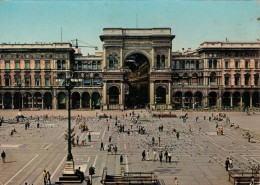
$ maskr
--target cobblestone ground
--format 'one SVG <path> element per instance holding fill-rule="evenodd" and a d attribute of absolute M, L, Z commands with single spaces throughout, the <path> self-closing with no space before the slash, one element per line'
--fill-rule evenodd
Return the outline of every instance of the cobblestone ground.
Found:
<path fill-rule="evenodd" d="M 131 122 L 130 111 L 108 111 L 104 112 L 96 111 L 72 111 L 72 125 L 75 129 L 74 133 L 80 137 L 80 141 L 87 139 L 88 132 L 81 132 L 75 118 L 79 115 L 87 124 L 91 134 L 92 141 L 81 147 L 73 147 L 72 150 L 76 168 L 80 166 L 85 175 L 88 175 L 88 169 L 91 165 L 95 167 L 96 173 L 93 177 L 93 184 L 100 184 L 102 174 L 104 166 L 108 168 L 108 174 L 120 174 L 121 167 L 124 167 L 125 171 L 151 171 L 156 173 L 161 184 L 172 185 L 174 177 L 177 177 L 180 185 L 206 185 L 210 184 L 219 185 L 231 184 L 228 180 L 228 175 L 224 167 L 224 162 L 227 157 L 233 157 L 234 169 L 240 169 L 249 170 L 253 164 L 258 164 L 260 159 L 260 143 L 258 139 L 260 132 L 259 121 L 260 115 L 259 111 L 249 116 L 244 112 L 226 112 L 226 114 L 234 125 L 233 127 L 225 123 L 225 119 L 218 122 L 219 127 L 223 127 L 224 135 L 216 135 L 216 122 L 208 119 L 212 112 L 188 112 L 188 118 L 185 124 L 180 118 L 152 118 L 151 114 L 145 110 L 135 110 L 135 117 L 140 114 L 140 122 L 131 129 Z M 7 156 L 5 163 L 0 162 L 0 184 L 9 185 L 25 184 L 25 182 L 36 185 L 43 184 L 42 172 L 45 169 L 51 173 L 51 179 L 53 184 L 57 181 L 63 170 L 66 158 L 67 150 L 67 143 L 64 138 L 64 134 L 67 128 L 67 111 L 24 111 L 22 114 L 28 118 L 32 116 L 29 120 L 31 124 L 29 129 L 25 130 L 24 124 L 10 124 L 4 123 L 0 128 L 0 152 L 5 151 Z M 5 111 L 0 111 L 0 115 L 10 122 L 16 122 L 12 118 L 17 115 L 17 111 Z M 164 156 L 162 163 L 158 160 L 159 152 L 165 152 L 166 150 L 172 154 L 172 163 L 166 163 Z M 117 155 L 107 151 L 109 142 L 107 141 L 110 135 L 112 138 L 112 144 L 117 145 L 118 149 Z M 125 131 L 130 129 L 130 136 L 125 132 L 122 133 L 118 132 L 118 127 L 115 127 L 115 116 L 118 116 L 119 124 L 125 125 Z M 249 143 L 242 135 L 244 129 L 249 129 L 254 137 Z M 142 150 L 149 151 L 149 161 L 147 156 L 145 161 L 142 161 Z M 97 116 L 105 113 L 113 118 L 103 119 L 99 120 Z M 145 127 L 146 133 L 142 135 L 138 133 L 139 126 Z M 105 150 L 100 152 L 100 144 L 102 140 L 104 142 Z M 173 130 L 180 132 L 180 137 L 178 141 Z M 15 128 L 17 132 L 10 136 L 10 131 Z M 122 152 L 123 156 L 123 164 L 121 164 L 119 159 Z M 40 128 L 37 128 L 37 117 L 39 116 Z M 156 161 L 153 161 L 153 152 L 156 151 Z M 42 116 L 47 114 L 49 118 L 44 121 Z M 158 127 L 163 125 L 163 131 L 159 132 Z M 152 137 L 155 137 L 155 144 L 152 146 Z M 180 116 L 182 112 L 171 112 Z M 158 137 L 160 137 L 160 148 L 158 145 Z M 197 116 L 199 119 L 198 124 L 195 120 Z M 239 129 L 233 128 L 239 124 Z M 217 115 L 216 111 L 212 114 Z M 123 116 L 127 113 L 127 117 Z M 189 130 L 190 124 L 191 132 Z"/>

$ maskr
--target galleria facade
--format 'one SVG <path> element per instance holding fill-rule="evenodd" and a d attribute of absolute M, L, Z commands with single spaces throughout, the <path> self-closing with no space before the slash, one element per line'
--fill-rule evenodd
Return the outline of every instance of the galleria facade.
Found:
<path fill-rule="evenodd" d="M 172 44 L 175 36 L 171 34 L 171 28 L 132 29 L 112 28 L 105 28 L 100 38 L 103 43 L 103 52 L 98 52 L 94 55 L 83 56 L 78 48 L 73 48 L 70 43 L 34 44 L 0 44 L 0 109 L 68 109 L 68 93 L 62 82 L 70 75 L 75 81 L 72 95 L 71 108 L 76 109 L 99 109 L 103 110 L 136 108 L 167 109 L 178 109 L 182 107 L 194 108 L 205 107 L 259 107 L 260 99 L 260 85 L 259 81 L 260 67 L 260 41 L 252 42 L 204 42 L 195 50 L 188 49 L 176 52 L 172 52 Z"/>

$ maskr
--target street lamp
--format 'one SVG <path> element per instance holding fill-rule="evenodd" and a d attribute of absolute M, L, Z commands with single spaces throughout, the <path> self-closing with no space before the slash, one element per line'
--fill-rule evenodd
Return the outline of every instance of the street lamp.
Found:
<path fill-rule="evenodd" d="M 70 170 L 68 171 L 74 174 L 74 166 L 73 157 L 71 151 L 71 108 L 70 104 L 71 96 L 71 91 L 74 87 L 75 86 L 75 82 L 82 82 L 82 79 L 74 79 L 70 76 L 66 77 L 68 78 L 62 79 L 56 79 L 56 82 L 60 83 L 63 82 L 62 84 L 68 92 L 68 149 L 67 160 L 66 165 L 70 166 Z M 72 161 L 72 165 L 71 163 Z M 66 167 L 65 168 L 66 170 Z"/>

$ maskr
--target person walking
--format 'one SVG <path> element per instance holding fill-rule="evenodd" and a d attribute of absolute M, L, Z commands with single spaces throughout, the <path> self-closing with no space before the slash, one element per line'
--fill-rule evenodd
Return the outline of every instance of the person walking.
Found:
<path fill-rule="evenodd" d="M 1 157 L 4 164 L 5 162 L 6 152 L 5 154 L 4 150 L 1 154 Z"/>
<path fill-rule="evenodd" d="M 232 169 L 233 167 L 233 162 L 231 157 L 230 156 L 229 163 L 229 168 Z"/>
<path fill-rule="evenodd" d="M 161 163 L 162 163 L 162 159 L 163 155 L 162 152 L 160 152 L 159 157 Z"/>
<path fill-rule="evenodd" d="M 171 153 L 169 151 L 168 156 L 168 160 L 171 165 Z"/>
<path fill-rule="evenodd" d="M 150 160 L 149 157 L 149 149 L 146 154 L 146 160 L 149 161 Z"/>
<path fill-rule="evenodd" d="M 179 140 L 179 132 L 176 133 L 177 140 Z"/>
<path fill-rule="evenodd" d="M 109 136 L 109 143 L 111 143 L 112 137 L 113 136 Z"/>
<path fill-rule="evenodd" d="M 88 141 L 91 142 L 91 137 L 90 130 L 88 136 Z"/>
<path fill-rule="evenodd" d="M 174 179 L 174 185 L 178 185 L 178 181 L 176 176 Z"/>
<path fill-rule="evenodd" d="M 227 172 L 228 171 L 229 163 L 229 158 L 227 158 L 225 162 L 225 166 Z"/>
<path fill-rule="evenodd" d="M 153 154 L 153 161 L 156 161 L 156 151 L 154 151 Z"/>
<path fill-rule="evenodd" d="M 164 154 L 166 162 L 167 164 L 168 158 L 168 152 L 166 150 Z"/>
<path fill-rule="evenodd" d="M 51 185 L 51 176 L 48 170 L 46 176 L 47 180 L 47 184 L 50 185 Z"/>
<path fill-rule="evenodd" d="M 102 141 L 101 142 L 100 152 L 102 150 L 104 150 L 104 145 Z"/>
<path fill-rule="evenodd" d="M 145 155 L 146 157 L 145 149 L 142 153 L 142 161 L 145 160 Z"/>
<path fill-rule="evenodd" d="M 76 138 L 77 146 L 79 146 L 79 138 L 78 134 Z"/>
<path fill-rule="evenodd" d="M 120 164 L 124 163 L 123 162 L 123 154 L 121 152 L 120 159 Z"/>
<path fill-rule="evenodd" d="M 44 170 L 42 176 L 43 174 L 44 185 L 48 184 L 47 183 L 47 174 L 46 170 Z"/>

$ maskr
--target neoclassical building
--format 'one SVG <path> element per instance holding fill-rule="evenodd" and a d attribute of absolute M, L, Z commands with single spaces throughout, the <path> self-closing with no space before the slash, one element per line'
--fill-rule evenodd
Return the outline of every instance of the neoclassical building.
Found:
<path fill-rule="evenodd" d="M 171 32 L 170 28 L 131 29 L 115 28 L 104 28 L 100 38 L 103 44 L 103 52 L 98 52 L 93 55 L 82 56 L 79 48 L 73 48 L 70 43 L 37 44 L 0 44 L 0 109 L 7 109 L 58 109 L 68 109 L 68 94 L 61 81 L 70 76 L 76 79 L 82 79 L 75 82 L 72 92 L 71 108 L 76 109 L 116 109 L 139 108 L 147 107 L 153 109 L 178 109 L 182 107 L 196 108 L 201 107 L 259 107 L 260 86 L 259 82 L 260 66 L 260 41 L 252 42 L 203 42 L 198 49 L 192 50 L 172 51 L 175 36 Z"/>

